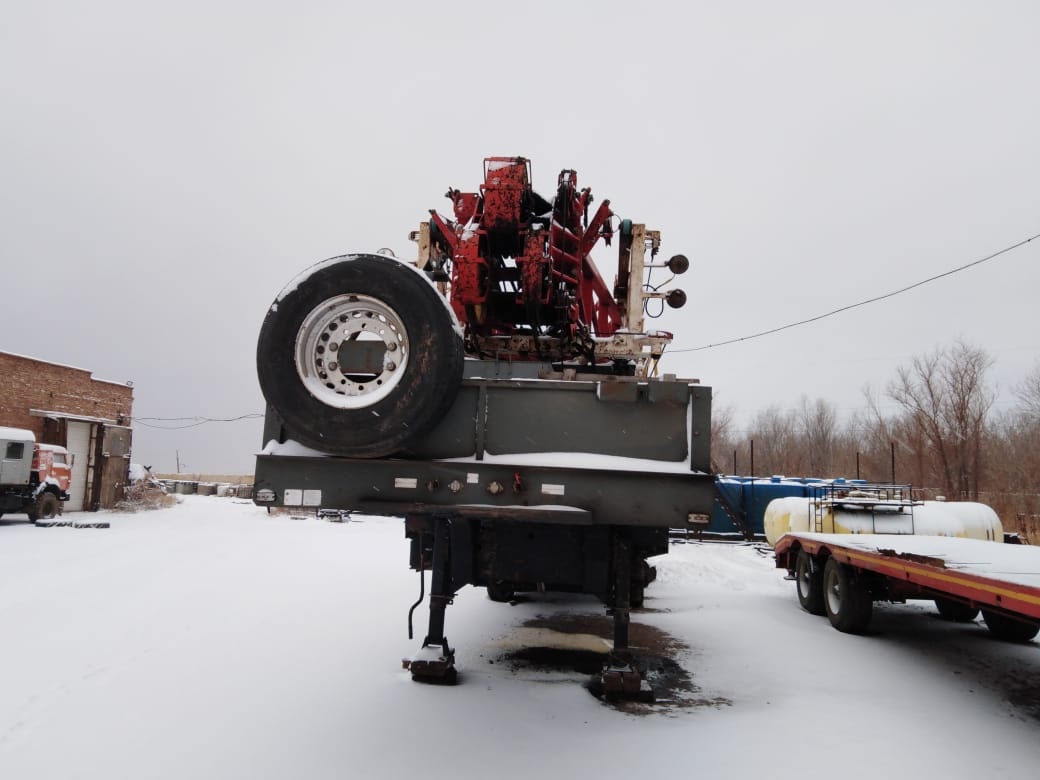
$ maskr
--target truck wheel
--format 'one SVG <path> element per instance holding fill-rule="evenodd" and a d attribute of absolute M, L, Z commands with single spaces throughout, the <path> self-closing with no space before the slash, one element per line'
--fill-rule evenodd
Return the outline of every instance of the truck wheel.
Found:
<path fill-rule="evenodd" d="M 515 591 L 511 588 L 504 581 L 492 579 L 488 581 L 486 588 L 488 597 L 491 601 L 501 603 L 507 603 L 511 601 L 515 598 Z"/>
<path fill-rule="evenodd" d="M 823 581 L 823 568 L 804 550 L 799 550 L 796 560 L 795 575 L 798 600 L 802 607 L 812 615 L 823 615 L 827 612 L 824 604 Z"/>
<path fill-rule="evenodd" d="M 1020 642 L 1028 642 L 1040 633 L 1040 622 L 1023 619 L 1017 619 L 983 609 L 982 616 L 990 632 L 996 637 L 1005 641 Z"/>
<path fill-rule="evenodd" d="M 939 615 L 945 619 L 957 622 L 961 622 L 965 623 L 974 621 L 979 613 L 979 609 L 963 602 L 941 597 L 937 597 L 934 601 Z"/>
<path fill-rule="evenodd" d="M 370 458 L 386 456 L 403 450 L 409 441 L 435 425 L 451 407 L 461 383 L 463 364 L 463 340 L 447 302 L 422 274 L 396 260 L 376 255 L 354 255 L 327 259 L 286 288 L 270 308 L 261 327 L 257 350 L 258 378 L 266 400 L 287 425 L 289 435 L 302 444 L 329 454 Z"/>
<path fill-rule="evenodd" d="M 645 602 L 645 585 L 641 582 L 633 582 L 630 584 L 629 607 L 639 609 L 644 608 Z"/>
<path fill-rule="evenodd" d="M 43 492 L 37 499 L 33 506 L 27 514 L 30 520 L 34 522 L 51 520 L 60 514 L 61 507 L 61 503 L 57 496 L 49 492 Z"/>
<path fill-rule="evenodd" d="M 655 581 L 657 576 L 656 567 L 652 566 L 644 559 L 633 560 L 633 575 L 630 580 L 629 605 L 633 608 L 643 608 L 645 604 L 645 591 L 647 586 Z"/>
<path fill-rule="evenodd" d="M 872 597 L 862 578 L 850 566 L 841 564 L 831 556 L 826 562 L 823 574 L 824 603 L 829 620 L 836 629 L 845 633 L 860 634 L 864 632 L 869 624 L 872 613 Z"/>

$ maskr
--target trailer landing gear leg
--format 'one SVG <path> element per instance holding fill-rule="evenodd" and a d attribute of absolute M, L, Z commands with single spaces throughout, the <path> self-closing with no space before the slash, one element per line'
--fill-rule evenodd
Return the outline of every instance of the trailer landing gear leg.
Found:
<path fill-rule="evenodd" d="M 604 697 L 614 701 L 621 700 L 653 702 L 655 697 L 652 689 L 636 667 L 629 645 L 630 604 L 632 567 L 632 553 L 629 541 L 615 535 L 613 548 L 614 566 L 614 591 L 613 622 L 614 646 L 605 663 L 600 680 Z"/>
<path fill-rule="evenodd" d="M 450 520 L 437 517 L 434 521 L 431 594 L 428 632 L 421 648 L 408 663 L 414 681 L 433 684 L 454 685 L 457 681 L 457 673 L 454 663 L 454 652 L 450 647 L 444 633 L 445 612 L 454 595 L 452 584 L 450 564 Z"/>

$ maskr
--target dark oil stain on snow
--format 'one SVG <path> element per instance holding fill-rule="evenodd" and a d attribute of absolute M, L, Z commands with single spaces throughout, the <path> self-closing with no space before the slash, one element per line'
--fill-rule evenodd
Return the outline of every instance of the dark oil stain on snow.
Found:
<path fill-rule="evenodd" d="M 728 706 L 733 703 L 724 697 L 702 696 L 690 673 L 675 659 L 690 649 L 676 638 L 652 626 L 631 622 L 629 642 L 633 664 L 654 691 L 655 701 L 651 703 L 607 699 L 597 685 L 606 657 L 606 644 L 603 652 L 577 647 L 569 647 L 565 641 L 554 647 L 540 646 L 523 647 L 504 654 L 499 660 L 509 665 L 514 671 L 575 673 L 588 676 L 585 687 L 606 705 L 626 713 L 639 715 L 674 712 L 695 708 Z M 613 627 L 612 619 L 601 615 L 561 614 L 530 619 L 523 624 L 527 629 L 541 629 L 563 635 L 593 635 L 609 641 L 612 637 Z"/>

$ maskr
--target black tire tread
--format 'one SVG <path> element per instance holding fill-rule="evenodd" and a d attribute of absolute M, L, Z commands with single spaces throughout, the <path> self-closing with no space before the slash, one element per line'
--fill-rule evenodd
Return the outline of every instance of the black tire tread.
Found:
<path fill-rule="evenodd" d="M 810 614 L 821 616 L 826 614 L 826 608 L 824 603 L 823 580 L 823 569 L 818 561 L 814 561 L 811 555 L 806 550 L 799 550 L 796 560 L 795 574 L 796 578 L 796 592 L 801 606 Z M 807 568 L 809 572 L 809 592 L 803 594 L 801 584 L 802 574 Z"/>
<path fill-rule="evenodd" d="M 1029 642 L 1040 633 L 1040 621 L 1032 621 L 1025 619 L 1019 620 L 1000 613 L 992 612 L 983 608 L 982 615 L 988 628 L 994 637 L 1007 641 L 1016 642 Z"/>
<path fill-rule="evenodd" d="M 49 491 L 46 491 L 39 495 L 27 513 L 30 520 L 34 523 L 41 519 L 51 519 L 58 516 L 61 512 L 61 501 L 55 494 Z"/>
<path fill-rule="evenodd" d="M 952 621 L 966 623 L 974 621 L 979 616 L 979 609 L 963 602 L 952 599 L 937 596 L 934 600 L 937 611 L 942 618 Z"/>
<path fill-rule="evenodd" d="M 286 290 L 269 310 L 262 324 L 257 349 L 257 370 L 263 396 L 285 424 L 287 436 L 307 446 L 329 454 L 363 458 L 384 457 L 406 451 L 408 443 L 434 426 L 452 406 L 461 383 L 464 355 L 462 340 L 456 330 L 452 315 L 437 290 L 415 270 L 394 259 L 376 255 L 351 255 L 326 261 L 294 287 Z M 348 292 L 378 298 L 399 314 L 408 331 L 413 358 L 405 369 L 405 377 L 391 395 L 362 409 L 333 409 L 311 395 L 300 380 L 295 367 L 294 342 L 304 318 L 321 302 Z"/>
<path fill-rule="evenodd" d="M 841 563 L 831 556 L 824 566 L 824 601 L 827 614 L 832 626 L 843 633 L 860 634 L 865 632 L 872 616 L 873 602 L 871 594 L 863 578 L 851 567 Z M 828 591 L 834 581 L 837 581 L 840 604 L 836 612 L 832 607 Z"/>

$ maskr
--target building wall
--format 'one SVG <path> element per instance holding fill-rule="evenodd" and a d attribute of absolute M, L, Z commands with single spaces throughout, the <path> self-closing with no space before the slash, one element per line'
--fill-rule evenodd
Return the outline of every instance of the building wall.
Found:
<path fill-rule="evenodd" d="M 129 464 L 129 429 L 125 429 L 125 444 L 116 448 L 106 448 L 102 444 L 113 436 L 106 436 L 107 431 L 116 432 L 129 423 L 132 413 L 133 391 L 131 385 L 95 379 L 89 370 L 53 363 L 0 351 L 0 425 L 32 430 L 38 441 L 67 446 L 68 422 L 61 415 L 112 422 L 92 422 L 92 439 L 97 443 L 86 462 L 77 462 L 73 468 L 89 471 L 84 505 L 86 509 L 109 508 L 122 498 Z M 31 410 L 58 413 L 50 417 L 31 414 Z"/>
<path fill-rule="evenodd" d="M 39 438 L 43 436 L 43 418 L 30 415 L 30 409 L 62 412 L 71 415 L 109 419 L 122 424 L 128 423 L 131 415 L 133 396 L 133 388 L 125 384 L 94 379 L 89 370 L 66 366 L 0 351 L 0 419 L 5 425 L 32 430 Z"/>

